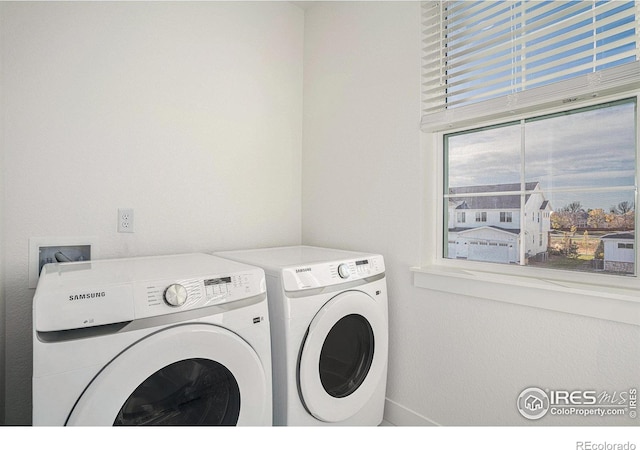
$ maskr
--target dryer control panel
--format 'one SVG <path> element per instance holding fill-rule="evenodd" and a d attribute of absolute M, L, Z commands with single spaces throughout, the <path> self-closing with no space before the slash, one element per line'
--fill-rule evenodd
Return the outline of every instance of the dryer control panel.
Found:
<path fill-rule="evenodd" d="M 297 291 L 331 286 L 363 279 L 382 274 L 384 274 L 385 270 L 384 261 L 382 255 L 369 255 L 353 259 L 330 262 L 325 262 L 300 266 L 283 268 L 282 273 L 283 283 L 285 291 Z"/>

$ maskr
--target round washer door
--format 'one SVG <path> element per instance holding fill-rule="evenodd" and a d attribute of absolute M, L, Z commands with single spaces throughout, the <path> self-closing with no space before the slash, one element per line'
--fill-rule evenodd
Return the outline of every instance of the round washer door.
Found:
<path fill-rule="evenodd" d="M 347 419 L 362 409 L 377 389 L 381 377 L 385 371 L 388 352 L 388 342 L 387 321 L 379 304 L 370 296 L 360 291 L 348 291 L 338 295 L 325 304 L 312 320 L 302 347 L 299 365 L 299 382 L 302 399 L 309 412 L 318 419 L 327 422 L 337 422 Z"/>
<path fill-rule="evenodd" d="M 107 426 L 112 425 L 265 425 L 265 412 L 269 407 L 267 378 L 257 353 L 236 334 L 217 326 L 202 324 L 187 324 L 164 329 L 146 337 L 130 346 L 110 362 L 92 381 L 78 400 L 67 421 L 67 425 Z"/>

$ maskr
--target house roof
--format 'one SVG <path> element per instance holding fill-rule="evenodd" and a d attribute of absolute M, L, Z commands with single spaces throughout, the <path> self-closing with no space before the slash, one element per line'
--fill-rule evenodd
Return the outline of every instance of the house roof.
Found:
<path fill-rule="evenodd" d="M 520 191 L 521 187 L 520 183 L 511 183 L 509 184 L 483 185 L 449 188 L 449 195 L 471 194 L 469 197 L 459 197 L 451 198 L 450 200 L 460 204 L 455 209 L 481 209 L 485 210 L 492 209 L 520 209 L 520 194 L 510 195 L 482 196 L 475 196 L 472 194 L 481 194 Z M 534 190 L 539 183 L 537 182 L 529 182 L 525 184 L 525 189 L 528 191 Z M 526 195 L 525 203 L 529 199 L 530 195 Z"/>
<path fill-rule="evenodd" d="M 510 234 L 519 235 L 521 230 L 519 228 L 515 229 L 511 229 L 494 226 L 489 225 L 489 226 L 476 227 L 466 228 L 459 227 L 453 228 L 448 229 L 449 232 L 464 233 L 472 231 L 478 231 L 483 229 L 487 229 L 487 228 Z"/>
<path fill-rule="evenodd" d="M 631 240 L 635 239 L 634 232 L 619 232 L 617 233 L 611 233 L 601 236 L 601 239 L 617 239 L 619 240 L 624 239 Z"/>

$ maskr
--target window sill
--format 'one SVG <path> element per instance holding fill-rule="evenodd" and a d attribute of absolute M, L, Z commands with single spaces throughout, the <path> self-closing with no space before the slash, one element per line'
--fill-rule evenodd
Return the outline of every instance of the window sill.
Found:
<path fill-rule="evenodd" d="M 414 286 L 435 291 L 450 293 L 544 309 L 591 317 L 635 325 L 640 325 L 640 296 L 637 289 L 613 287 L 561 281 L 532 277 L 519 276 L 441 266 L 411 267 L 414 277 Z"/>

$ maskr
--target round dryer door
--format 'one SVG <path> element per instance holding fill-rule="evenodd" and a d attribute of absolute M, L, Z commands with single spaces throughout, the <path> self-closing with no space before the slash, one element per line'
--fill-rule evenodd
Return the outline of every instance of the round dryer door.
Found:
<path fill-rule="evenodd" d="M 348 291 L 338 295 L 325 304 L 312 321 L 302 348 L 299 366 L 299 380 L 302 399 L 309 412 L 318 419 L 327 422 L 336 422 L 344 420 L 361 410 L 374 394 L 385 371 L 388 351 L 388 335 L 386 318 L 380 305 L 370 296 L 360 291 Z"/>
<path fill-rule="evenodd" d="M 188 324 L 168 328 L 144 338 L 129 347 L 110 362 L 92 381 L 78 400 L 67 421 L 67 425 L 89 425 L 93 426 L 122 425 L 251 425 L 263 424 L 266 409 L 270 408 L 268 384 L 263 367 L 256 352 L 241 338 L 228 330 L 213 325 L 197 324 Z"/>

